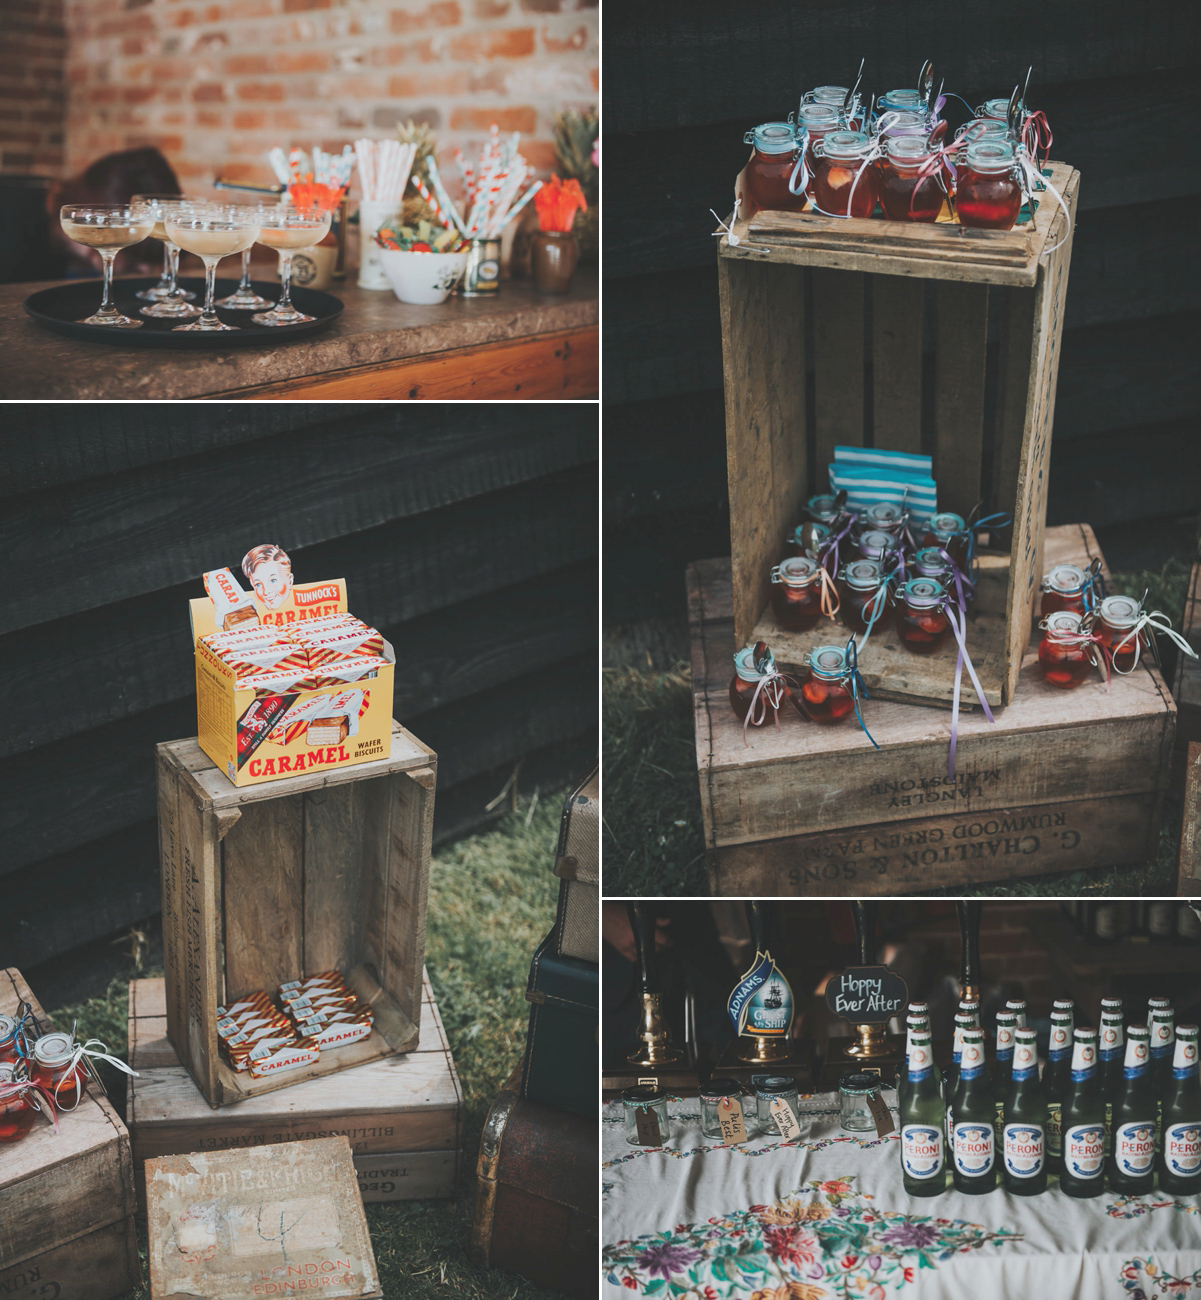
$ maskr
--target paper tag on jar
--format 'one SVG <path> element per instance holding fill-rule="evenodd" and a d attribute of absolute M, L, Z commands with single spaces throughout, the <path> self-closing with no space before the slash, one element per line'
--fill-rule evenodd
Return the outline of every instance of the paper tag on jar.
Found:
<path fill-rule="evenodd" d="M 867 1095 L 867 1104 L 875 1121 L 877 1136 L 882 1137 L 895 1130 L 896 1125 L 889 1108 L 882 1098 L 880 1090 L 877 1088 Z"/>
<path fill-rule="evenodd" d="M 739 1144 L 748 1141 L 741 1101 L 736 1097 L 727 1097 L 720 1100 L 718 1104 L 718 1111 L 722 1134 L 722 1142 L 727 1145 Z"/>
<path fill-rule="evenodd" d="M 790 1141 L 799 1137 L 800 1133 L 799 1123 L 788 1102 L 783 1097 L 773 1097 L 769 1102 L 769 1110 L 779 1129 L 781 1134 L 785 1141 Z"/>
<path fill-rule="evenodd" d="M 662 1140 L 658 1117 L 653 1107 L 636 1107 L 635 1114 L 636 1130 L 639 1142 L 643 1145 L 657 1147 L 662 1145 Z"/>

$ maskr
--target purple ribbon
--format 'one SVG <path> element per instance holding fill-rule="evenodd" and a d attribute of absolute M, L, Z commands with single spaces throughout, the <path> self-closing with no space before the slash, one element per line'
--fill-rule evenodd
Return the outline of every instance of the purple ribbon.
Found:
<path fill-rule="evenodd" d="M 960 606 L 957 610 L 949 601 L 944 600 L 942 607 L 947 616 L 958 646 L 958 650 L 953 695 L 952 724 L 948 768 L 948 775 L 954 779 L 957 745 L 959 713 L 963 667 L 966 666 L 979 701 L 989 722 L 996 723 L 966 648 L 966 608 L 959 569 L 952 563 Z"/>

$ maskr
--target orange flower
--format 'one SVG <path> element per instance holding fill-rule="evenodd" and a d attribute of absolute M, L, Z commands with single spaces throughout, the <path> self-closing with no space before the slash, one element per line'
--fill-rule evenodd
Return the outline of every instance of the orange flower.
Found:
<path fill-rule="evenodd" d="M 540 227 L 544 231 L 568 233 L 572 229 L 576 210 L 586 210 L 587 203 L 578 180 L 573 178 L 565 182 L 554 175 L 534 196 Z"/>
<path fill-rule="evenodd" d="M 313 208 L 323 211 L 332 211 L 337 208 L 345 194 L 345 190 L 309 180 L 291 183 L 288 188 L 288 192 L 294 206 L 303 211 Z"/>

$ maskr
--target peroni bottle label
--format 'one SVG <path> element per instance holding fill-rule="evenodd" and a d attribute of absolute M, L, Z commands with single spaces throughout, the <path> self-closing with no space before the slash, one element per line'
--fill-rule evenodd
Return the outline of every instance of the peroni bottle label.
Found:
<path fill-rule="evenodd" d="M 1059 1156 L 1062 1151 L 1062 1132 L 1061 1128 L 1062 1116 L 1062 1107 L 1059 1101 L 1047 1101 L 1047 1117 L 1046 1140 L 1048 1152 L 1053 1156 Z"/>
<path fill-rule="evenodd" d="M 1084 1124 L 1071 1126 L 1064 1136 L 1064 1167 L 1077 1178 L 1086 1179 L 1099 1176 L 1103 1173 L 1105 1148 L 1104 1124 Z"/>
<path fill-rule="evenodd" d="M 1164 1156 L 1166 1166 L 1171 1173 L 1179 1177 L 1192 1177 L 1201 1172 L 1201 1125 L 1195 1121 L 1170 1125 L 1165 1132 L 1164 1143 Z"/>
<path fill-rule="evenodd" d="M 939 1128 L 927 1125 L 909 1124 L 902 1127 L 902 1158 L 904 1170 L 910 1177 L 921 1180 L 935 1177 L 942 1172 L 944 1165 L 943 1134 Z"/>
<path fill-rule="evenodd" d="M 1015 1122 L 1006 1124 L 1004 1135 L 1004 1155 L 1005 1167 L 1011 1175 L 1017 1178 L 1033 1178 L 1038 1176 L 1043 1168 L 1045 1156 L 1045 1136 L 1042 1126 L 1026 1123 Z"/>
<path fill-rule="evenodd" d="M 1121 1124 L 1114 1135 L 1114 1153 L 1116 1162 L 1123 1173 L 1132 1176 L 1143 1176 L 1152 1169 L 1155 1152 L 1155 1124 L 1151 1121 Z"/>
<path fill-rule="evenodd" d="M 994 1157 L 994 1132 L 991 1124 L 961 1119 L 954 1127 L 953 1147 L 955 1167 L 963 1176 L 976 1177 L 987 1175 L 993 1167 Z"/>

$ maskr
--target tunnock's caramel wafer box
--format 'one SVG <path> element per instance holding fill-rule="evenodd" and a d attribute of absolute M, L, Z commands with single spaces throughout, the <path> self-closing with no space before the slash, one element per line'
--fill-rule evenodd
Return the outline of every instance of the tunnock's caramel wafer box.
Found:
<path fill-rule="evenodd" d="M 199 745 L 235 786 L 247 786 L 320 769 L 343 767 L 390 757 L 395 653 L 379 633 L 348 614 L 346 586 L 342 579 L 295 585 L 288 556 L 274 544 L 255 547 L 243 559 L 242 572 L 252 591 L 247 592 L 229 569 L 215 569 L 205 575 L 206 596 L 189 601 L 195 654 Z"/>

